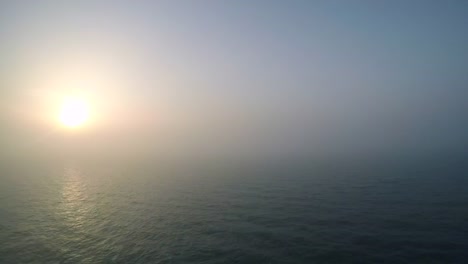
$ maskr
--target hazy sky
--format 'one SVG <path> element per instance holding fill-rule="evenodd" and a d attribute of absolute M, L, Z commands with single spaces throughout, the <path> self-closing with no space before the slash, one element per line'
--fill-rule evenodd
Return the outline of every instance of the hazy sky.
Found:
<path fill-rule="evenodd" d="M 222 153 L 258 155 L 304 153 L 318 156 L 339 154 L 366 155 L 377 153 L 419 153 L 464 150 L 468 145 L 468 51 L 468 5 L 466 1 L 344 1 L 1 1 L 0 6 L 0 80 L 1 141 L 9 153 L 15 149 L 56 150 L 71 142 L 91 152 L 104 153 L 109 150 L 144 153 Z M 65 94 L 78 90 L 89 98 L 94 117 L 94 124 L 72 135 L 54 124 L 55 106 Z"/>

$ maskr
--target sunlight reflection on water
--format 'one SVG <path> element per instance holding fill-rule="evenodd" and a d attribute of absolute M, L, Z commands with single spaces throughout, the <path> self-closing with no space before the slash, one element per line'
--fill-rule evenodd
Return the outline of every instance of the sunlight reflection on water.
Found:
<path fill-rule="evenodd" d="M 89 197 L 87 191 L 87 187 L 83 179 L 83 176 L 81 172 L 75 168 L 70 166 L 65 168 L 64 173 L 65 181 L 62 190 L 62 198 L 58 212 L 62 217 L 67 226 L 74 229 L 82 229 L 85 225 L 89 224 L 89 220 L 93 209 L 93 204 L 89 202 Z"/>
<path fill-rule="evenodd" d="M 118 166 L 101 168 L 67 162 L 46 169 L 23 166 L 28 169 L 9 174 L 11 179 L 0 184 L 9 184 L 0 197 L 0 263 L 240 263 L 349 263 L 411 262 L 415 259 L 432 258 L 439 263 L 464 263 L 460 259 L 465 256 L 466 239 L 459 235 L 466 231 L 466 205 L 467 195 L 464 174 L 450 174 L 446 177 L 438 177 L 444 172 L 430 172 L 421 177 L 411 172 L 393 168 L 387 172 L 382 169 L 350 175 L 346 172 L 299 171 L 295 168 L 287 168 L 287 173 L 282 174 L 251 172 L 239 178 L 237 171 L 225 171 L 211 175 L 194 174 L 189 177 L 178 173 L 169 174 L 150 167 L 142 167 L 126 171 Z M 437 251 L 437 257 L 424 253 Z"/>

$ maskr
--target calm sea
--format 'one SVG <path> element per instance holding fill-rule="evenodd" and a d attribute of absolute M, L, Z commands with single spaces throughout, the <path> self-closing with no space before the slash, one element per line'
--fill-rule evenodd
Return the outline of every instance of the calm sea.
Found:
<path fill-rule="evenodd" d="M 0 169 L 0 263 L 468 263 L 468 171 L 462 161 L 436 160 L 428 162 L 356 162 L 350 163 L 332 162 L 317 164 L 310 162 L 238 165 L 221 164 L 198 166 L 159 166 L 150 162 L 127 164 L 120 162 L 95 163 L 65 162 L 2 162 Z"/>

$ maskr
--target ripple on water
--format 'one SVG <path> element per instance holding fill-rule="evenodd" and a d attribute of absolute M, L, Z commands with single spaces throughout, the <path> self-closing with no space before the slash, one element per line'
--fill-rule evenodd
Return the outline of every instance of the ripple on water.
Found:
<path fill-rule="evenodd" d="M 136 171 L 125 175 L 108 173 L 102 175 L 99 170 L 70 166 L 60 170 L 32 171 L 28 169 L 14 171 L 14 177 L 4 176 L 0 197 L 0 263 L 227 263 L 232 262 L 251 263 L 460 263 L 468 256 L 464 250 L 468 245 L 467 208 L 468 195 L 460 186 L 460 178 L 453 180 L 448 176 L 444 180 L 436 177 L 420 178 L 386 171 L 380 175 L 380 170 L 360 174 L 355 171 L 332 174 L 303 171 L 297 175 L 274 176 L 260 175 L 227 176 L 235 172 L 217 175 L 195 175 L 191 176 L 172 174 L 165 176 L 156 170 L 147 168 L 144 175 Z"/>

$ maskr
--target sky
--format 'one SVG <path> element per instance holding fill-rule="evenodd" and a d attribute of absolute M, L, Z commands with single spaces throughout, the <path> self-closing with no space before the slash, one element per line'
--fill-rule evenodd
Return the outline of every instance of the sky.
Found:
<path fill-rule="evenodd" d="M 466 150 L 468 146 L 468 51 L 468 4 L 464 1 L 357 1 L 180 1 L 1 1 L 0 6 L 0 138 L 3 156 L 29 154 L 51 155 L 65 151 L 86 154 L 160 157 L 165 156 L 238 156 L 242 157 L 310 155 L 316 157 L 351 156 L 440 154 Z M 56 123 L 57 106 L 69 93 L 78 93 L 88 100 L 92 110 L 89 125 L 79 131 L 68 132 Z"/>

